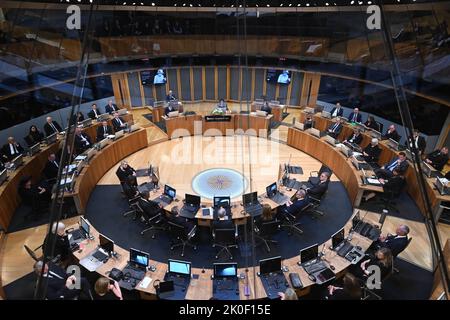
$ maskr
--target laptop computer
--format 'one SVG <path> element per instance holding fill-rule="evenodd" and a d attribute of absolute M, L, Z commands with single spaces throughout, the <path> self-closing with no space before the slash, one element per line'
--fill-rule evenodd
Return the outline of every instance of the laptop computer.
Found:
<path fill-rule="evenodd" d="M 294 126 L 294 128 L 298 129 L 302 131 L 304 131 L 304 124 L 298 121 L 295 121 Z"/>
<path fill-rule="evenodd" d="M 56 142 L 57 140 L 57 133 L 54 133 L 48 136 L 44 139 L 44 143 L 48 146 Z"/>
<path fill-rule="evenodd" d="M 29 155 L 32 156 L 40 152 L 41 150 L 40 143 L 37 143 L 35 144 L 29 148 Z"/>
<path fill-rule="evenodd" d="M 279 192 L 277 187 L 277 183 L 275 182 L 270 185 L 266 187 L 266 191 L 267 197 L 276 203 L 280 205 L 284 204 L 285 203 L 289 200 L 289 197 Z"/>
<path fill-rule="evenodd" d="M 281 256 L 271 257 L 272 258 L 263 259 L 259 261 L 259 268 L 260 270 L 258 274 L 260 277 L 267 295 L 269 299 L 273 299 L 278 298 L 278 292 L 284 292 L 289 285 L 283 273 L 282 268 Z"/>
<path fill-rule="evenodd" d="M 349 243 L 345 237 L 345 231 L 343 227 L 342 229 L 336 232 L 332 237 L 332 245 L 330 249 L 336 251 L 339 256 L 344 257 L 352 250 L 354 246 Z"/>
<path fill-rule="evenodd" d="M 449 189 L 447 186 L 447 184 L 442 181 L 441 178 L 437 177 L 434 184 L 441 195 L 448 195 L 450 194 Z"/>
<path fill-rule="evenodd" d="M 114 250 L 114 243 L 112 240 L 101 234 L 99 234 L 99 246 L 88 256 L 80 260 L 80 264 L 84 267 L 89 271 L 94 271 L 104 263 L 107 262 L 110 256 Z"/>
<path fill-rule="evenodd" d="M 185 293 L 189 287 L 191 276 L 191 262 L 183 261 L 179 260 L 169 259 L 168 262 L 168 270 L 165 275 L 164 281 L 174 281 L 175 290 L 180 291 Z"/>
<path fill-rule="evenodd" d="M 174 294 L 175 287 L 173 281 L 163 281 L 159 283 L 159 286 L 157 290 L 157 295 L 159 299 L 166 299 L 172 297 Z"/>
<path fill-rule="evenodd" d="M 127 265 L 122 271 L 123 275 L 123 279 L 119 283 L 120 287 L 130 290 L 134 289 L 139 282 L 144 278 L 147 270 L 146 269 L 149 263 L 149 254 L 145 252 L 136 249 L 130 248 L 129 253 L 129 260 Z"/>
<path fill-rule="evenodd" d="M 76 229 L 68 233 L 68 237 L 70 245 L 75 244 L 77 244 L 89 238 L 90 234 L 90 226 L 88 222 L 85 218 L 81 217 L 80 218 L 79 225 L 79 229 Z"/>
<path fill-rule="evenodd" d="M 166 206 L 168 205 L 175 199 L 176 195 L 176 189 L 173 188 L 166 184 L 164 187 L 164 193 L 159 197 L 153 200 L 159 204 L 163 204 L 161 205 Z"/>
<path fill-rule="evenodd" d="M 245 212 L 254 217 L 258 216 L 262 214 L 262 206 L 258 200 L 257 192 L 253 192 L 245 194 L 242 197 L 243 201 L 243 205 Z"/>
<path fill-rule="evenodd" d="M 213 297 L 220 300 L 239 300 L 239 291 L 238 270 L 237 263 L 213 263 Z"/>
<path fill-rule="evenodd" d="M 231 200 L 229 196 L 214 196 L 213 199 L 213 211 L 214 219 L 218 219 L 218 212 L 220 208 L 224 208 L 226 211 L 226 215 L 231 218 Z"/>
<path fill-rule="evenodd" d="M 180 216 L 187 218 L 194 218 L 199 209 L 200 209 L 201 197 L 196 195 L 189 194 L 185 194 L 185 202 L 180 212 Z"/>
<path fill-rule="evenodd" d="M 20 154 L 11 161 L 12 165 L 11 167 L 14 169 L 16 169 L 20 167 L 23 163 L 23 156 L 24 155 Z"/>

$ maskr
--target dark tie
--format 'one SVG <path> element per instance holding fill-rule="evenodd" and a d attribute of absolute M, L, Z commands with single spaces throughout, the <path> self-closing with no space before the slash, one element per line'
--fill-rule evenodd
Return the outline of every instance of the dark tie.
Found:
<path fill-rule="evenodd" d="M 107 128 L 108 127 L 104 126 L 104 134 L 106 137 L 107 133 Z"/>
<path fill-rule="evenodd" d="M 19 153 L 17 148 L 15 144 L 13 144 L 13 147 L 16 154 L 18 154 Z"/>
<path fill-rule="evenodd" d="M 54 132 L 58 132 L 57 128 L 54 126 L 53 122 L 50 123 L 50 124 L 54 131 Z"/>
<path fill-rule="evenodd" d="M 333 126 L 332 131 L 333 132 L 335 132 L 336 128 L 337 130 L 338 124 L 337 123 Z"/>

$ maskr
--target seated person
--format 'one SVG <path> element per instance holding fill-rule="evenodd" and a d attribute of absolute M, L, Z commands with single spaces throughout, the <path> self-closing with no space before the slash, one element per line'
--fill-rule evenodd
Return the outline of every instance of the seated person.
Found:
<path fill-rule="evenodd" d="M 120 130 L 126 129 L 127 124 L 126 123 L 119 115 L 116 111 L 113 115 L 115 115 L 114 116 L 112 120 L 112 124 L 115 132 L 122 131 Z"/>
<path fill-rule="evenodd" d="M 28 134 L 24 139 L 29 147 L 41 142 L 44 138 L 44 136 L 38 129 L 36 125 L 31 125 Z"/>
<path fill-rule="evenodd" d="M 183 226 L 188 232 L 194 228 L 195 224 L 192 220 L 179 216 L 179 212 L 178 207 L 175 206 L 174 208 L 173 206 L 170 212 L 170 215 L 167 216 L 167 220 L 170 222 Z"/>
<path fill-rule="evenodd" d="M 166 97 L 166 100 L 167 102 L 172 101 L 176 101 L 177 99 L 173 93 L 172 89 L 171 91 L 170 89 Z"/>
<path fill-rule="evenodd" d="M 290 83 L 289 71 L 287 70 L 283 70 L 283 71 L 278 77 L 277 82 L 282 84 L 286 84 Z"/>
<path fill-rule="evenodd" d="M 414 145 L 417 150 L 418 150 L 420 156 L 421 155 L 424 153 L 426 146 L 426 142 L 424 138 L 425 137 L 420 136 L 419 132 L 416 128 L 415 130 L 414 128 L 412 141 L 411 142 L 411 138 L 408 137 L 408 139 L 409 143 L 407 143 L 407 147 L 411 150 Z"/>
<path fill-rule="evenodd" d="M 378 123 L 375 121 L 374 117 L 370 115 L 369 117 L 368 115 L 368 120 L 364 123 L 365 127 L 378 131 L 380 130 Z"/>
<path fill-rule="evenodd" d="M 388 179 L 380 178 L 378 179 L 382 186 L 385 193 L 390 192 L 395 196 L 399 195 L 403 189 L 405 185 L 406 181 L 404 177 L 398 168 L 394 168 L 392 172 L 392 176 Z M 376 196 L 376 194 L 374 193 L 369 193 L 369 194 L 365 196 L 365 201 L 367 201 L 372 198 Z"/>
<path fill-rule="evenodd" d="M 354 129 L 353 134 L 348 137 L 345 141 L 351 144 L 355 144 L 358 145 L 362 142 L 363 138 L 363 137 L 360 130 L 358 129 Z"/>
<path fill-rule="evenodd" d="M 431 153 L 426 157 L 425 162 L 429 164 L 437 170 L 441 172 L 448 160 L 448 147 L 444 147 L 440 150 L 436 150 Z"/>
<path fill-rule="evenodd" d="M 304 123 L 304 130 L 306 130 L 314 127 L 314 123 L 313 119 L 311 115 L 307 115 L 305 120 Z"/>
<path fill-rule="evenodd" d="M 355 276 L 361 279 L 367 278 L 370 274 L 368 270 L 369 266 L 375 265 L 379 267 L 381 272 L 381 279 L 383 279 L 391 272 L 392 268 L 393 257 L 390 249 L 386 248 L 381 248 L 376 251 L 374 257 L 363 260 L 358 267 L 353 268 L 353 272 Z"/>
<path fill-rule="evenodd" d="M 375 174 L 376 174 L 378 178 L 387 179 L 388 179 L 393 176 L 393 171 L 396 167 L 400 173 L 404 174 L 406 171 L 409 165 L 407 161 L 406 155 L 404 152 L 400 152 L 397 158 L 394 158 L 392 161 L 378 169 L 375 170 Z"/>
<path fill-rule="evenodd" d="M 170 112 L 177 111 L 178 111 L 178 107 L 172 103 L 168 103 L 166 107 L 165 108 L 165 112 L 164 110 L 165 116 L 168 116 Z"/>
<path fill-rule="evenodd" d="M 235 229 L 235 226 L 231 217 L 227 216 L 227 212 L 226 212 L 225 208 L 221 207 L 217 209 L 217 219 L 215 219 L 212 223 L 213 230 L 214 229 Z"/>
<path fill-rule="evenodd" d="M 396 129 L 395 125 L 391 124 L 383 137 L 385 139 L 392 139 L 398 142 L 399 142 L 401 137 L 398 133 Z"/>
<path fill-rule="evenodd" d="M 363 151 L 363 156 L 366 162 L 377 164 L 381 153 L 381 149 L 378 146 L 379 141 L 375 138 L 371 139 L 371 143 L 366 146 Z"/>
<path fill-rule="evenodd" d="M 32 184 L 32 176 L 26 176 L 21 179 L 19 186 L 19 194 L 24 204 L 32 207 L 33 213 L 39 214 L 45 209 L 49 207 L 51 197 L 51 193 L 47 190 L 43 184 L 37 184 L 39 185 Z"/>
<path fill-rule="evenodd" d="M 87 116 L 93 120 L 96 120 L 100 115 L 101 114 L 102 114 L 100 109 L 96 107 L 98 106 L 94 103 L 91 107 L 91 111 L 88 112 Z"/>
<path fill-rule="evenodd" d="M 330 172 L 326 171 L 325 171 L 320 174 L 318 183 L 314 184 L 310 179 L 309 183 L 311 183 L 312 187 L 306 190 L 308 195 L 313 197 L 317 199 L 319 199 L 325 194 L 328 189 L 328 185 L 330 177 Z"/>
<path fill-rule="evenodd" d="M 19 155 L 23 154 L 24 150 L 22 146 L 17 142 L 15 141 L 14 137 L 8 137 L 8 141 L 2 148 L 1 152 L 3 155 L 5 160 L 9 162 Z"/>
<path fill-rule="evenodd" d="M 105 106 L 105 113 L 113 114 L 113 113 L 118 111 L 119 109 L 117 105 L 113 103 L 113 101 L 111 99 L 107 102 L 109 103 Z"/>
<path fill-rule="evenodd" d="M 358 123 L 362 123 L 362 117 L 360 113 L 358 108 L 354 108 L 353 112 L 351 113 L 350 114 L 348 120 L 350 122 Z"/>
<path fill-rule="evenodd" d="M 103 122 L 102 120 L 102 125 L 97 127 L 97 142 L 98 142 L 108 137 L 108 135 L 112 135 L 114 134 L 112 129 L 111 126 L 110 127 L 105 119 Z"/>
<path fill-rule="evenodd" d="M 75 114 L 74 114 L 72 119 L 72 123 L 76 125 L 81 122 L 85 120 L 85 118 L 82 112 L 81 113 L 80 111 Z"/>
<path fill-rule="evenodd" d="M 141 196 L 138 201 L 140 206 L 143 211 L 144 219 L 148 220 L 160 213 L 163 206 L 161 203 L 158 203 L 149 199 L 150 195 L 150 192 L 146 191 L 145 191 L 141 193 Z"/>
<path fill-rule="evenodd" d="M 271 108 L 266 100 L 263 105 L 262 105 L 260 110 L 266 112 L 267 114 L 271 114 Z"/>
<path fill-rule="evenodd" d="M 362 292 L 360 280 L 356 278 L 353 274 L 347 272 L 343 278 L 332 285 L 329 285 L 327 289 L 327 294 L 325 298 L 327 300 L 360 300 L 362 296 Z"/>
<path fill-rule="evenodd" d="M 285 214 L 287 213 L 291 215 L 296 216 L 300 213 L 302 209 L 306 207 L 309 203 L 310 202 L 307 193 L 304 189 L 300 189 L 296 192 L 294 202 L 289 201 L 283 206 L 280 209 L 281 214 Z"/>
<path fill-rule="evenodd" d="M 294 289 L 289 287 L 290 288 L 287 288 L 285 292 L 278 292 L 278 296 L 280 297 L 280 300 L 298 300 L 298 297 Z"/>
<path fill-rule="evenodd" d="M 52 251 L 50 246 L 55 242 L 53 254 L 48 256 L 50 260 L 57 256 L 60 256 L 60 260 L 63 261 L 69 258 L 71 252 L 70 248 L 70 244 L 69 240 L 65 231 L 65 227 L 64 223 L 60 222 L 55 222 L 46 237 L 42 248 L 48 252 Z"/>
<path fill-rule="evenodd" d="M 119 179 L 120 183 L 122 184 L 127 182 L 128 177 L 132 176 L 134 180 L 133 186 L 137 186 L 136 175 L 136 170 L 129 165 L 127 161 L 122 161 L 120 165 L 116 171 L 116 175 Z"/>
<path fill-rule="evenodd" d="M 75 275 L 68 275 L 64 269 L 55 264 L 44 263 L 41 261 L 37 261 L 34 265 L 34 270 L 37 275 L 42 277 L 44 281 L 43 287 L 46 288 L 46 299 L 51 300 L 70 300 L 80 296 L 80 293 L 84 293 L 85 299 L 93 300 L 88 281 L 84 278 L 77 279 Z M 78 281 L 80 285 L 80 289 L 76 289 L 75 283 Z"/>
<path fill-rule="evenodd" d="M 212 112 L 212 114 L 224 114 L 228 112 L 229 110 L 226 103 L 225 102 L 223 98 L 219 100 L 219 102 L 215 108 Z"/>
<path fill-rule="evenodd" d="M 56 182 L 56 179 L 58 174 L 59 168 L 59 164 L 57 160 L 56 156 L 54 153 L 50 153 L 52 154 L 49 154 L 48 159 L 44 168 L 43 173 L 43 174 L 48 181 L 52 184 Z"/>
<path fill-rule="evenodd" d="M 166 83 L 166 78 L 162 69 L 158 69 L 156 75 L 154 77 L 154 84 L 162 84 Z"/>
<path fill-rule="evenodd" d="M 404 225 L 399 225 L 396 230 L 396 233 L 393 235 L 388 233 L 386 236 L 380 235 L 377 241 L 375 241 L 371 247 L 377 250 L 384 247 L 390 249 L 394 257 L 396 257 L 403 251 L 404 251 L 408 244 L 408 235 L 410 230 L 408 226 Z"/>
<path fill-rule="evenodd" d="M 76 128 L 75 131 L 74 146 L 77 153 L 78 154 L 80 154 L 92 147 L 92 143 L 90 138 L 87 134 L 83 133 L 82 128 Z"/>
<path fill-rule="evenodd" d="M 336 139 L 337 139 L 342 130 L 343 126 L 340 118 L 338 116 L 335 123 L 329 126 L 329 127 L 327 130 L 327 134 L 332 137 Z"/>
<path fill-rule="evenodd" d="M 128 199 L 133 199 L 139 196 L 140 194 L 136 186 L 136 178 L 132 175 L 131 175 L 127 177 L 125 183 L 122 184 L 122 188 L 125 195 Z"/>
<path fill-rule="evenodd" d="M 55 133 L 59 133 L 63 131 L 60 125 L 55 121 L 53 121 L 52 116 L 51 118 L 50 116 L 46 118 L 46 122 L 44 126 L 44 131 L 47 137 Z"/>
<path fill-rule="evenodd" d="M 339 102 L 337 102 L 335 108 L 334 106 L 330 113 L 332 118 L 337 117 L 342 117 L 343 115 L 343 111 L 344 111 Z"/>
<path fill-rule="evenodd" d="M 105 277 L 100 277 L 96 282 L 94 288 L 95 293 L 94 294 L 94 300 L 123 300 L 122 293 L 119 285 L 117 281 L 111 280 Z"/>
<path fill-rule="evenodd" d="M 266 222 L 274 220 L 274 216 L 272 214 L 272 210 L 270 205 L 266 203 L 266 204 L 263 205 L 263 209 L 261 217 L 262 222 Z"/>

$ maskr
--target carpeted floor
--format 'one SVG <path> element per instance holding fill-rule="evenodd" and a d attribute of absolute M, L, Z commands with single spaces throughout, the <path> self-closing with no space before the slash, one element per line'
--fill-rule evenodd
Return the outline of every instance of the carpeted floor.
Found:
<path fill-rule="evenodd" d="M 167 132 L 166 128 L 165 123 L 164 121 L 157 122 L 153 122 L 153 119 L 152 114 L 146 114 L 142 115 L 142 116 L 157 126 L 162 130 L 165 132 Z"/>

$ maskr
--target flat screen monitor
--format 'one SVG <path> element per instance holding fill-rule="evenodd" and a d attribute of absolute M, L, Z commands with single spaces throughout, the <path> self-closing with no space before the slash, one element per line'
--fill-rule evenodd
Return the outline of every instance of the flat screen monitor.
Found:
<path fill-rule="evenodd" d="M 258 202 L 257 192 L 251 192 L 253 193 L 248 193 L 243 195 L 243 202 L 244 206 L 246 205 L 253 204 Z"/>
<path fill-rule="evenodd" d="M 80 217 L 80 228 L 83 233 L 88 236 L 90 235 L 90 226 L 86 219 L 85 219 L 82 217 Z"/>
<path fill-rule="evenodd" d="M 266 187 L 266 191 L 267 195 L 269 198 L 274 196 L 277 192 L 277 184 L 275 181 L 274 183 Z"/>
<path fill-rule="evenodd" d="M 221 277 L 228 277 L 232 278 L 237 276 L 237 269 L 238 271 L 237 263 L 214 263 L 213 266 L 214 278 Z"/>
<path fill-rule="evenodd" d="M 191 262 L 176 260 L 169 259 L 168 262 L 168 272 L 173 273 L 181 275 L 190 275 L 191 273 Z"/>
<path fill-rule="evenodd" d="M 200 206 L 201 198 L 200 196 L 188 194 L 185 194 L 185 203 L 192 206 Z"/>
<path fill-rule="evenodd" d="M 167 185 L 165 185 L 164 188 L 164 194 L 168 196 L 173 199 L 176 197 L 176 189 L 173 188 Z"/>
<path fill-rule="evenodd" d="M 281 262 L 281 256 L 276 256 L 278 257 L 274 257 L 265 259 L 259 261 L 260 270 L 260 274 L 267 274 L 276 272 L 281 271 L 282 267 Z"/>
<path fill-rule="evenodd" d="M 300 250 L 300 262 L 303 263 L 309 262 L 309 261 L 317 259 L 318 255 L 318 244 L 315 244 L 311 246 Z"/>
<path fill-rule="evenodd" d="M 55 134 L 52 134 L 46 137 L 45 142 L 48 145 L 55 143 L 57 140 L 57 133 L 53 133 Z"/>
<path fill-rule="evenodd" d="M 332 248 L 336 248 L 341 243 L 344 241 L 344 237 L 345 233 L 343 227 L 342 229 L 335 233 L 332 237 Z"/>
<path fill-rule="evenodd" d="M 229 196 L 215 196 L 213 199 L 214 207 L 218 208 L 223 207 L 229 207 L 231 203 L 231 200 Z"/>
<path fill-rule="evenodd" d="M 130 262 L 135 264 L 141 267 L 146 267 L 148 266 L 149 258 L 149 254 L 142 251 L 131 248 L 130 249 L 129 251 L 130 255 Z"/>
<path fill-rule="evenodd" d="M 40 148 L 40 143 L 38 143 L 30 147 L 30 156 L 32 156 L 38 153 L 38 151 L 39 153 L 41 149 Z"/>
<path fill-rule="evenodd" d="M 269 69 L 267 72 L 266 80 L 268 83 L 272 83 L 277 84 L 275 83 L 286 85 L 290 84 L 291 80 L 291 74 L 289 70 L 281 70 Z"/>
<path fill-rule="evenodd" d="M 101 234 L 99 234 L 99 245 L 102 249 L 108 253 L 110 253 L 114 252 L 114 243 L 112 240 L 105 236 Z"/>

